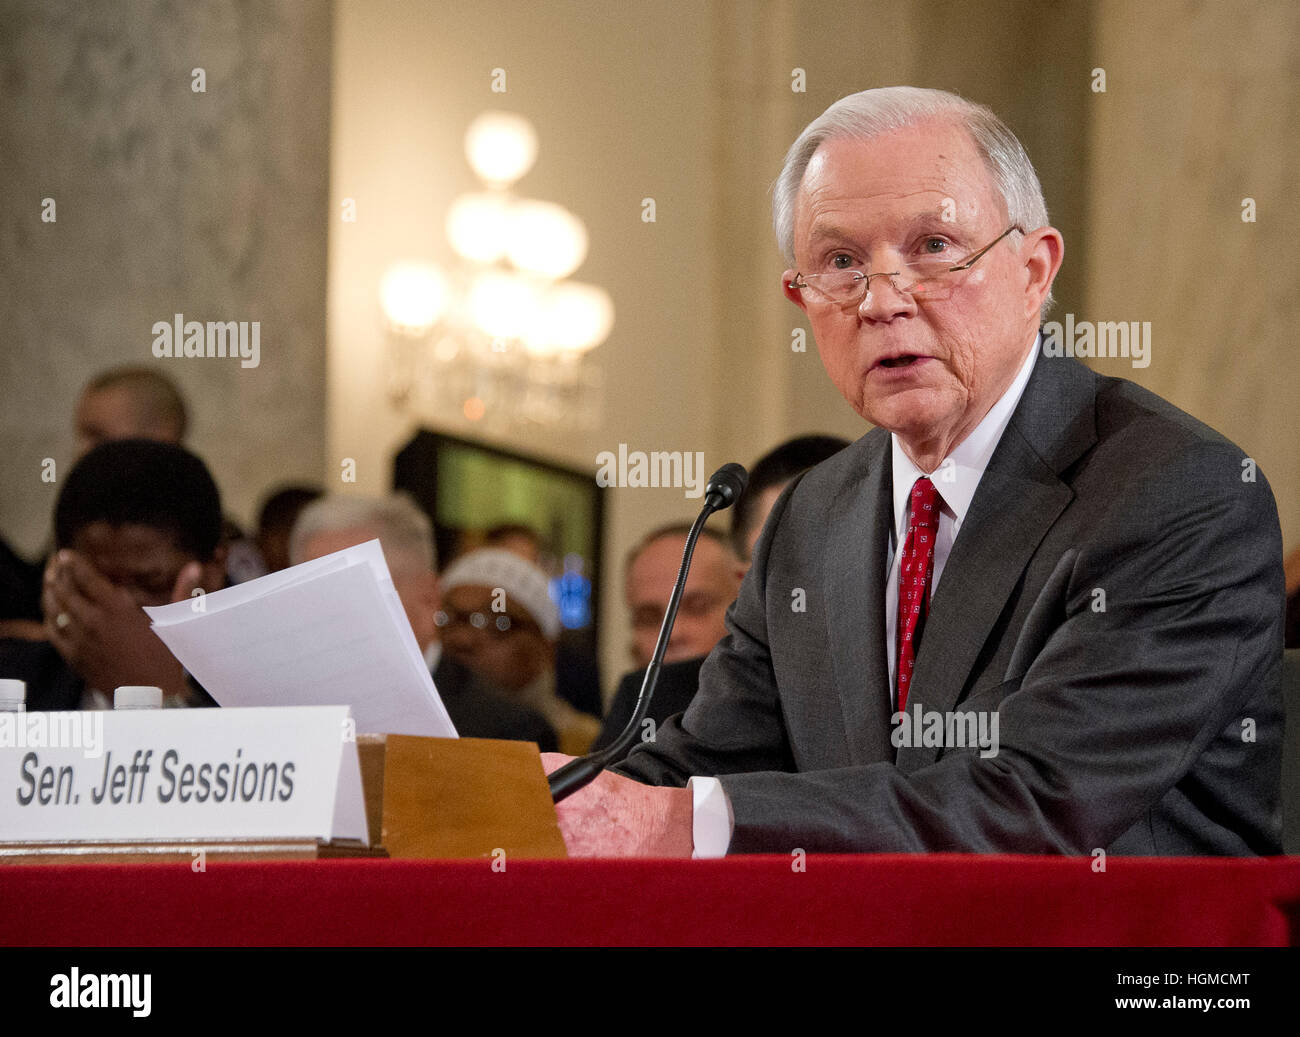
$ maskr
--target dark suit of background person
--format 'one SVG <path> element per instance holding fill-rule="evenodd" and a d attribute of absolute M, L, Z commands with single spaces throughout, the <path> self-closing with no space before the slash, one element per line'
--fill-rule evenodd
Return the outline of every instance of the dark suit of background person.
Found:
<path fill-rule="evenodd" d="M 977 751 L 893 746 L 884 638 L 886 561 L 892 522 L 890 434 L 879 427 L 793 484 L 773 509 L 722 640 L 703 666 L 699 693 L 685 714 L 660 726 L 655 743 L 638 745 L 617 771 L 647 783 L 681 786 L 691 775 L 718 776 L 734 811 L 730 851 L 934 851 L 1253 855 L 1279 853 L 1278 793 L 1283 715 L 1279 690 L 1283 609 L 1281 539 L 1274 498 L 1262 474 L 1245 481 L 1242 451 L 1207 427 L 1132 383 L 1099 376 L 1074 360 L 1041 357 L 985 472 L 934 597 L 913 676 L 907 711 L 998 710 L 1000 753 L 982 760 Z M 806 612 L 790 607 L 796 588 L 806 592 Z"/>
<path fill-rule="evenodd" d="M 646 717 L 654 721 L 655 731 L 670 717 L 686 710 L 697 691 L 704 656 L 662 665 Z M 606 747 L 616 740 L 632 717 L 646 672 L 645 668 L 626 674 L 620 681 L 600 733 L 593 745 L 593 751 Z M 637 733 L 638 741 L 642 739 L 643 729 Z"/>
<path fill-rule="evenodd" d="M 555 732 L 539 713 L 506 700 L 488 690 L 484 682 L 465 665 L 443 653 L 432 674 L 436 688 L 460 737 L 509 739 L 536 743 L 541 752 L 557 751 L 558 741 Z"/>

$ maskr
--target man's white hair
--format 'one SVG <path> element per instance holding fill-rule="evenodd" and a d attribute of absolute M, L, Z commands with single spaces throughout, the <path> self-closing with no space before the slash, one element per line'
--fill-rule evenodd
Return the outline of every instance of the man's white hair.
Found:
<path fill-rule="evenodd" d="M 431 522 L 422 509 L 407 495 L 397 494 L 382 498 L 338 494 L 320 498 L 304 508 L 297 518 L 290 537 L 290 560 L 294 565 L 303 561 L 307 542 L 315 535 L 363 527 L 373 529 L 378 537 L 390 570 L 395 575 L 431 572 L 437 567 Z"/>
<path fill-rule="evenodd" d="M 808 165 L 818 148 L 827 140 L 838 138 L 868 139 L 931 119 L 949 118 L 967 131 L 984 160 L 995 187 L 1005 203 L 1009 224 L 1019 224 L 1027 232 L 1048 225 L 1047 209 L 1038 177 L 1022 145 L 1008 127 L 987 107 L 941 90 L 901 86 L 866 90 L 841 98 L 804 129 L 787 153 L 781 173 L 773 185 L 773 221 L 778 243 L 788 264 L 794 265 L 793 243 L 795 201 Z M 1042 307 L 1044 316 L 1052 303 L 1050 291 Z"/>

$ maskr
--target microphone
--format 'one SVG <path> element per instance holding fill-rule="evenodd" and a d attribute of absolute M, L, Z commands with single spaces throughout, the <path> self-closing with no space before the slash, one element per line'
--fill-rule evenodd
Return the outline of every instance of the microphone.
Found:
<path fill-rule="evenodd" d="M 741 498 L 747 484 L 748 476 L 744 466 L 729 462 L 714 473 L 706 485 L 704 506 L 692 525 L 686 540 L 681 567 L 671 595 L 651 661 L 647 669 L 632 717 L 616 740 L 603 749 L 571 761 L 551 774 L 548 781 L 553 802 L 558 803 L 587 785 L 606 767 L 620 759 L 636 738 L 637 730 L 646 716 L 667 648 L 689 571 L 695 545 L 706 521 L 715 511 L 724 510 Z"/>
<path fill-rule="evenodd" d="M 724 510 L 739 499 L 747 485 L 748 473 L 744 467 L 734 462 L 726 464 L 716 471 L 705 486 L 705 503 L 712 506 L 710 511 Z"/>

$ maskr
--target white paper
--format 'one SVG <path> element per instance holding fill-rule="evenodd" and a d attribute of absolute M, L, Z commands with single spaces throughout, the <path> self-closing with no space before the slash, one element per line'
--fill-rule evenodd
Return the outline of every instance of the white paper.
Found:
<path fill-rule="evenodd" d="M 198 611 L 195 600 L 146 609 L 156 633 L 191 674 L 220 705 L 234 707 L 334 705 L 351 706 L 359 732 L 456 737 L 455 729 L 437 692 L 388 570 L 378 540 L 372 541 L 205 596 Z"/>

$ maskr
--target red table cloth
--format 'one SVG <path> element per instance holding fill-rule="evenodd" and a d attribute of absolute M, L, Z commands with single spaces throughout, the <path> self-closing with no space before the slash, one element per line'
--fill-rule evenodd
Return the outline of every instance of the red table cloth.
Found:
<path fill-rule="evenodd" d="M 1248 946 L 1283 946 L 1300 942 L 1300 859 L 1108 859 L 1101 873 L 1090 858 L 935 855 L 813 856 L 802 861 L 777 855 L 706 861 L 504 861 L 447 861 L 337 860 L 209 864 L 196 874 L 187 863 L 0 867 L 0 942 L 10 945 L 115 946 L 717 945 Z"/>

